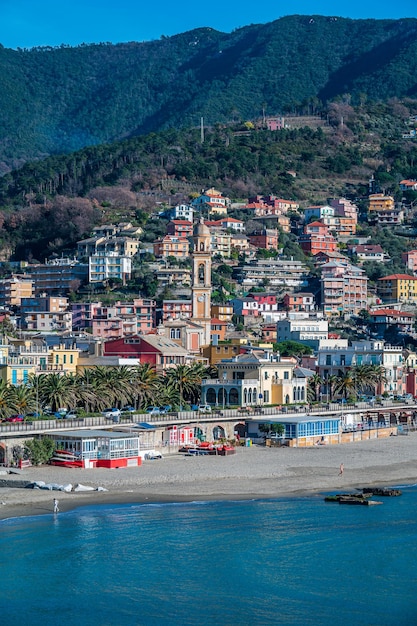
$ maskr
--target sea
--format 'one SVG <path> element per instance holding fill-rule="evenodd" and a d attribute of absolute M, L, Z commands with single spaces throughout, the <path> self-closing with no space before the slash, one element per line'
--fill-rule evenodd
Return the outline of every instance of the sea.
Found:
<path fill-rule="evenodd" d="M 0 623 L 4 626 L 49 626 L 220 625 L 246 626 L 277 624 L 296 626 L 417 626 L 417 485 L 401 487 L 403 496 L 384 498 L 381 506 L 348 506 L 324 502 L 323 495 L 272 499 L 178 503 L 85 506 L 69 512 L 5 520 L 0 523 Z"/>

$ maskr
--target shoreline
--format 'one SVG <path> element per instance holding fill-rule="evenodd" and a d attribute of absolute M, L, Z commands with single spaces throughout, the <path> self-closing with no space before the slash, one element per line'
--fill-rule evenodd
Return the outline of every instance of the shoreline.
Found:
<path fill-rule="evenodd" d="M 161 460 L 145 461 L 140 467 L 117 469 L 93 469 L 89 470 L 43 466 L 26 468 L 20 475 L 7 474 L 8 487 L 0 487 L 0 520 L 39 515 L 53 514 L 53 497 L 58 498 L 60 511 L 64 513 L 84 506 L 120 504 L 147 504 L 223 500 L 238 500 L 309 496 L 324 493 L 359 489 L 368 486 L 387 486 L 410 485 L 417 483 L 417 432 L 410 435 L 345 444 L 307 448 L 266 448 L 262 446 L 238 448 L 235 455 L 224 457 L 209 456 L 189 457 L 178 454 L 168 455 Z M 33 482 L 42 480 L 47 483 L 88 485 L 95 488 L 102 487 L 107 491 L 67 492 L 17 487 L 22 481 Z M 338 475 L 341 461 L 345 468 L 343 476 Z"/>

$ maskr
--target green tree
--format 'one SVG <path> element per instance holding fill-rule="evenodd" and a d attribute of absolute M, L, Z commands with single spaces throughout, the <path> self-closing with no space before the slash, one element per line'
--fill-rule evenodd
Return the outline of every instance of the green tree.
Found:
<path fill-rule="evenodd" d="M 35 438 L 24 442 L 24 456 L 29 459 L 33 465 L 46 464 L 53 456 L 55 449 L 55 442 L 50 437 L 46 437 Z"/>
<path fill-rule="evenodd" d="M 300 342 L 289 340 L 288 340 L 274 344 L 274 350 L 279 351 L 280 355 L 285 357 L 292 356 L 300 357 L 305 355 L 309 355 L 313 354 L 312 348 Z"/>

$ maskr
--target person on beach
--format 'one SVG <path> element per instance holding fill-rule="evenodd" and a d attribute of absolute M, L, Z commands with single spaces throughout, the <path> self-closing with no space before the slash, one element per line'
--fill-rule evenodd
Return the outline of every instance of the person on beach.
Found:
<path fill-rule="evenodd" d="M 59 511 L 58 503 L 59 505 L 59 503 L 57 499 L 55 498 L 54 497 L 53 504 L 53 511 L 54 513 L 58 513 Z"/>
<path fill-rule="evenodd" d="M 342 462 L 340 465 L 339 472 L 339 476 L 342 476 L 344 472 L 344 465 Z"/>

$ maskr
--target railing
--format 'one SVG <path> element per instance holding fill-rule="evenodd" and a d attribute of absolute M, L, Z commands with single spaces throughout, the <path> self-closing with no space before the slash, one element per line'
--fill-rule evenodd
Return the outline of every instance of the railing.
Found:
<path fill-rule="evenodd" d="M 397 424 L 387 424 L 406 426 L 412 430 L 417 414 L 417 404 L 404 404 L 394 405 L 385 400 L 384 404 L 376 407 L 372 404 L 364 402 L 353 405 L 331 403 L 310 407 L 304 404 L 284 406 L 268 406 L 256 405 L 231 409 L 214 406 L 211 412 L 187 411 L 155 415 L 137 413 L 121 417 L 119 422 L 102 416 L 94 416 L 70 419 L 50 419 L 11 423 L 0 423 L 0 436 L 7 437 L 58 430 L 66 430 L 96 428 L 112 428 L 116 426 L 124 426 L 131 427 L 140 422 L 145 422 L 158 427 L 165 425 L 186 424 L 201 422 L 211 422 L 232 420 L 241 421 L 247 419 L 255 419 L 261 416 L 274 416 L 281 415 L 285 417 L 324 415 L 337 415 L 342 418 L 348 414 L 359 414 L 363 412 L 376 416 L 380 413 L 401 412 L 415 412 L 416 416 L 407 421 L 398 420 Z M 378 423 L 378 419 L 372 419 L 372 423 Z M 363 424 L 368 423 L 364 418 Z M 380 424 L 382 428 L 382 420 Z"/>

